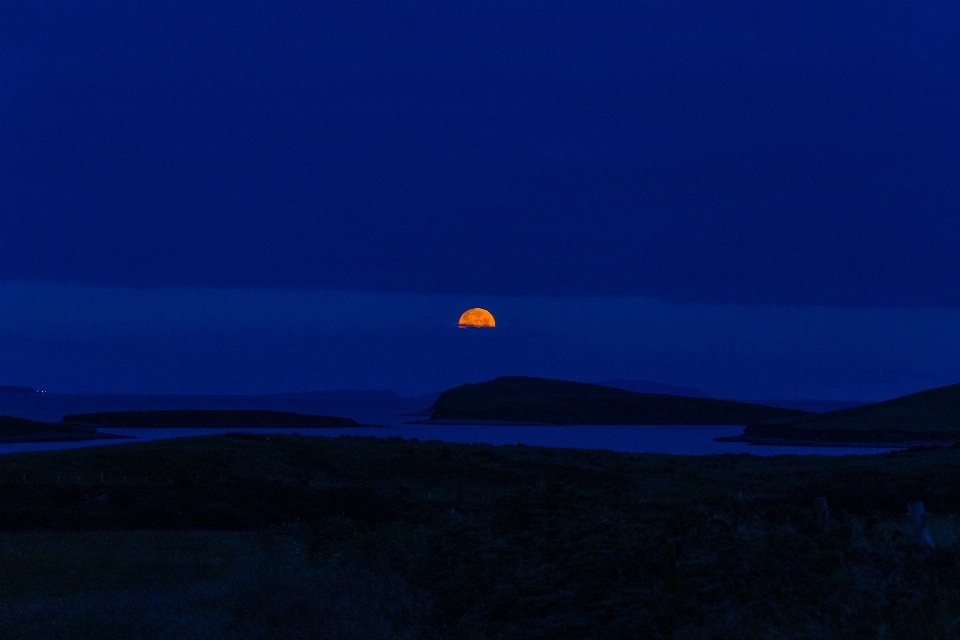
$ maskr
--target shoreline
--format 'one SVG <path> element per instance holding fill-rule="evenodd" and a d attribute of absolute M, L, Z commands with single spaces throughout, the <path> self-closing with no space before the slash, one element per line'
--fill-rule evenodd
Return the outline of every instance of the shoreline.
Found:
<path fill-rule="evenodd" d="M 168 424 L 116 424 L 109 427 L 116 429 L 233 429 L 294 429 L 298 428 L 311 429 L 331 429 L 378 428 L 393 428 L 393 425 L 357 423 L 358 424 L 338 425 L 264 424 L 246 424 L 232 425 L 210 424 L 181 424 L 172 423 Z M 117 437 L 135 437 L 133 436 L 113 436 Z"/>
<path fill-rule="evenodd" d="M 582 425 L 571 425 L 541 422 L 504 421 L 496 420 L 451 419 L 441 419 L 439 420 L 430 420 L 410 421 L 404 422 L 404 424 L 413 425 L 435 425 L 468 426 L 584 426 Z"/>
<path fill-rule="evenodd" d="M 717 442 L 741 443 L 762 446 L 787 446 L 861 448 L 894 448 L 903 449 L 919 447 L 949 447 L 955 444 L 954 442 L 934 441 L 866 441 L 834 440 L 809 440 L 771 437 L 763 438 L 741 436 L 723 436 L 712 439 Z"/>

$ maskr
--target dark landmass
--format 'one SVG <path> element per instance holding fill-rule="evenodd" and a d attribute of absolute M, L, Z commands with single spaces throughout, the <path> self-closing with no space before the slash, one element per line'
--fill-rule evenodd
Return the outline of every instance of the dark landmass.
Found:
<path fill-rule="evenodd" d="M 796 409 L 813 413 L 823 413 L 865 405 L 874 403 L 874 401 L 838 400 L 803 399 L 762 399 L 758 400 L 744 400 L 747 402 L 754 402 L 761 405 L 784 408 Z"/>
<path fill-rule="evenodd" d="M 454 422 L 458 423 L 535 424 L 566 425 L 584 424 L 611 425 L 710 425 L 743 424 L 776 418 L 804 416 L 805 412 L 731 401 L 660 394 L 643 394 L 594 384 L 528 377 L 500 377 L 484 383 L 463 385 L 443 392 L 433 405 L 430 423 Z"/>
<path fill-rule="evenodd" d="M 242 428 L 259 427 L 361 427 L 382 425 L 363 425 L 349 418 L 302 414 L 290 412 L 263 410 L 156 410 L 152 411 L 128 411 L 76 414 L 63 416 L 62 423 L 83 425 L 95 427 L 159 427 L 173 428 L 196 427 L 235 427 Z"/>
<path fill-rule="evenodd" d="M 880 402 L 824 413 L 781 419 L 757 421 L 748 424 L 741 436 L 722 439 L 726 441 L 743 441 L 758 444 L 819 444 L 824 445 L 845 444 L 949 444 L 960 440 L 960 384 L 954 384 Z"/>
<path fill-rule="evenodd" d="M 948 448 L 863 456 L 682 456 L 378 439 L 232 434 L 69 450 L 0 455 L 0 600 L 5 638 L 184 638 L 503 639 L 578 638 L 678 640 L 737 638 L 955 638 L 960 601 L 960 449 Z"/>
<path fill-rule="evenodd" d="M 685 396 L 690 397 L 709 398 L 710 396 L 698 388 L 690 387 L 681 387 L 657 382 L 634 380 L 611 379 L 597 383 L 604 386 L 622 389 L 641 393 Z"/>
<path fill-rule="evenodd" d="M 106 433 L 102 433 L 93 428 L 81 426 L 67 425 L 60 423 L 51 423 L 6 416 L 0 416 L 0 444 L 40 442 L 59 442 L 125 438 L 128 436 L 122 436 Z"/>
<path fill-rule="evenodd" d="M 0 415 L 0 443 L 58 442 L 126 438 L 132 437 L 100 432 L 97 428 L 141 428 L 148 427 L 167 428 L 202 427 L 255 428 L 306 427 L 310 428 L 341 427 L 379 427 L 383 425 L 366 425 L 349 418 L 311 415 L 277 411 L 257 410 L 161 410 L 157 411 L 133 411 L 78 414 L 64 416 L 61 422 L 45 422 Z"/>
<path fill-rule="evenodd" d="M 391 390 L 334 390 L 330 391 L 300 392 L 269 394 L 272 397 L 301 398 L 336 399 L 392 399 L 397 398 L 397 394 Z"/>
<path fill-rule="evenodd" d="M 28 387 L 20 386 L 0 385 L 0 394 L 33 394 L 38 393 L 35 389 Z"/>

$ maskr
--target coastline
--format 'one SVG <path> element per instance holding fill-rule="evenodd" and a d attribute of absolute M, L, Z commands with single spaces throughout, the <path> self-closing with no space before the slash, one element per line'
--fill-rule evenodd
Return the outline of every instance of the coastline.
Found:
<path fill-rule="evenodd" d="M 543 422 L 533 422 L 493 420 L 457 419 L 440 419 L 436 420 L 431 420 L 409 421 L 403 424 L 420 425 L 458 425 L 481 426 L 583 426 L 581 425 L 571 425 Z"/>
<path fill-rule="evenodd" d="M 259 428 L 270 429 L 298 428 L 311 429 L 342 429 L 369 428 L 374 429 L 393 428 L 393 425 L 360 423 L 343 425 L 338 425 L 258 424 L 188 424 L 166 423 L 156 423 L 152 424 L 119 424 L 111 425 L 110 428 L 123 429 L 242 429 L 246 430 Z M 113 436 L 117 437 L 130 437 L 128 436 Z"/>
<path fill-rule="evenodd" d="M 866 441 L 809 439 L 766 437 L 748 437 L 742 436 L 723 436 L 712 439 L 716 442 L 741 443 L 762 446 L 793 446 L 814 447 L 885 448 L 943 447 L 953 446 L 954 441 L 890 441 L 872 440 Z"/>

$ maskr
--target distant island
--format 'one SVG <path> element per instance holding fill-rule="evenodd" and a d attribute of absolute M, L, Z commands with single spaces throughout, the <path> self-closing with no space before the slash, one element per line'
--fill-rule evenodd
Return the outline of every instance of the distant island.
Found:
<path fill-rule="evenodd" d="M 94 428 L 88 426 L 72 425 L 61 423 L 52 423 L 7 416 L 0 416 L 0 444 L 26 443 L 37 442 L 63 442 L 128 438 L 124 436 L 100 432 Z"/>
<path fill-rule="evenodd" d="M 823 413 L 769 420 L 760 420 L 749 423 L 741 436 L 717 439 L 721 441 L 738 441 L 756 444 L 825 445 L 848 444 L 952 444 L 960 440 L 960 383 L 919 392 L 890 400 Z"/>
<path fill-rule="evenodd" d="M 329 399 L 393 399 L 397 398 L 396 392 L 391 390 L 330 390 L 328 391 L 296 392 L 277 393 L 269 394 L 271 397 L 298 398 Z"/>
<path fill-rule="evenodd" d="M 242 428 L 265 427 L 271 428 L 296 427 L 324 428 L 329 427 L 359 427 L 382 426 L 361 424 L 350 418 L 304 414 L 283 411 L 261 410 L 153 410 L 151 411 L 126 411 L 78 414 L 64 416 L 61 423 L 91 427 L 171 428 L 234 427 Z"/>
<path fill-rule="evenodd" d="M 39 392 L 31 387 L 20 386 L 0 385 L 0 394 L 35 394 Z"/>
<path fill-rule="evenodd" d="M 261 410 L 158 410 L 154 411 L 123 411 L 67 415 L 59 422 L 45 422 L 0 415 L 0 444 L 40 442 L 65 442 L 91 440 L 130 438 L 134 437 L 103 432 L 98 429 L 135 428 L 274 428 L 292 427 L 321 428 L 351 427 L 356 428 L 385 426 L 362 424 L 349 418 L 303 414 L 279 411 Z"/>
<path fill-rule="evenodd" d="M 503 377 L 477 384 L 465 384 L 443 392 L 432 406 L 428 423 L 455 424 L 462 423 L 572 425 L 582 424 L 613 425 L 734 425 L 783 418 L 797 418 L 808 416 L 806 412 L 732 401 L 674 395 L 641 393 L 595 384 L 541 378 L 519 377 Z"/>

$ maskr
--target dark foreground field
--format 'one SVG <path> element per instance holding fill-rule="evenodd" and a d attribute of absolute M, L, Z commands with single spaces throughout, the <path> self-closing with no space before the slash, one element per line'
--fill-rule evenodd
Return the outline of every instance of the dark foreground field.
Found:
<path fill-rule="evenodd" d="M 352 438 L 233 436 L 203 437 L 0 457 L 0 597 L 0 638 L 948 638 L 960 636 L 960 473 L 960 448 L 841 458 L 720 456 L 692 457 Z M 907 517 L 907 503 L 924 501 L 930 546 Z M 813 506 L 822 496 L 831 509 L 829 522 Z"/>

